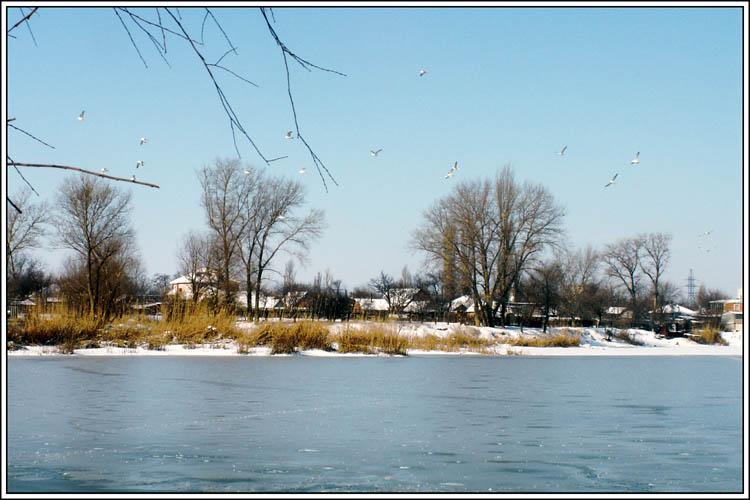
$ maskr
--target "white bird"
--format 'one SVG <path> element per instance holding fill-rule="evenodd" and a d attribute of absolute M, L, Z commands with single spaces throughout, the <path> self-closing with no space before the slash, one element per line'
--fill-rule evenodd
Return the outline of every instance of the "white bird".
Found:
<path fill-rule="evenodd" d="M 244 172 L 246 174 L 250 174 L 251 172 L 251 170 L 247 169 L 245 169 Z"/>
<path fill-rule="evenodd" d="M 450 170 L 451 172 L 459 169 L 457 160 L 454 164 L 454 165 Z"/>
<path fill-rule="evenodd" d="M 80 115 L 78 115 L 77 119 L 80 121 L 84 120 L 84 116 L 85 110 L 81 112 Z"/>
<path fill-rule="evenodd" d="M 104 168 L 103 169 L 102 167 L 101 172 L 104 173 L 108 172 L 108 169 Z"/>
<path fill-rule="evenodd" d="M 288 131 L 285 137 L 285 139 L 293 139 L 293 136 L 292 131 Z"/>
<path fill-rule="evenodd" d="M 285 216 L 284 215 L 280 215 L 276 218 L 279 220 L 284 220 L 285 218 Z"/>
<path fill-rule="evenodd" d="M 699 235 L 699 237 L 706 236 L 710 235 L 712 233 L 712 229 L 709 230 L 704 232 Z"/>
<path fill-rule="evenodd" d="M 135 175 L 132 175 L 131 179 L 134 183 L 136 180 L 136 179 Z"/>
<path fill-rule="evenodd" d="M 615 183 L 615 180 L 618 175 L 618 173 L 617 173 L 611 178 L 608 183 L 604 186 L 605 188 Z"/>
<path fill-rule="evenodd" d="M 561 151 L 557 152 L 556 154 L 559 156 L 563 156 L 567 148 L 567 146 L 564 146 Z"/>
<path fill-rule="evenodd" d="M 136 168 L 140 168 L 138 167 L 145 165 L 145 162 L 144 162 L 140 160 L 138 161 L 137 162 Z"/>
<path fill-rule="evenodd" d="M 420 77 L 424 76 L 427 72 L 424 70 L 420 70 L 419 75 Z"/>
<path fill-rule="evenodd" d="M 383 150 L 381 149 L 383 148 L 379 149 L 376 151 L 372 151 L 371 149 L 371 155 L 374 157 L 376 157 L 379 152 Z"/>
<path fill-rule="evenodd" d="M 455 172 L 451 171 L 446 175 L 444 177 L 445 179 L 449 179 L 449 178 L 453 177 L 454 173 Z"/>
<path fill-rule="evenodd" d="M 305 174 L 306 170 L 307 169 L 303 168 L 299 170 L 300 175 L 301 174 Z"/>
<path fill-rule="evenodd" d="M 630 164 L 639 164 L 639 152 L 637 152 L 634 159 L 632 160 L 631 160 Z"/>
<path fill-rule="evenodd" d="M 142 145 L 147 142 L 148 142 L 147 138 L 143 137 L 140 140 L 140 145 Z"/>

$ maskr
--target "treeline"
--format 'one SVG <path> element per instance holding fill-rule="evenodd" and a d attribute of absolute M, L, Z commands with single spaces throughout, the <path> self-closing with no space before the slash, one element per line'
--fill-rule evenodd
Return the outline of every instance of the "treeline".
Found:
<path fill-rule="evenodd" d="M 489 326 L 542 319 L 545 329 L 552 315 L 569 317 L 572 321 L 601 321 L 609 307 L 620 306 L 629 310 L 628 321 L 634 326 L 649 320 L 649 313 L 671 302 L 685 302 L 678 287 L 664 278 L 671 256 L 670 233 L 644 233 L 626 237 L 597 249 L 588 246 L 578 249 L 565 240 L 564 209 L 544 185 L 517 182 L 511 169 L 505 167 L 493 177 L 460 182 L 423 212 L 422 223 L 412 232 L 408 245 L 425 256 L 425 270 L 413 276 L 405 267 L 397 280 L 384 271 L 349 292 L 328 271 L 307 285 L 296 282 L 295 259 L 300 260 L 325 228 L 325 216 L 321 210 L 306 209 L 305 191 L 301 183 L 242 166 L 238 160 L 218 160 L 198 171 L 206 227 L 189 231 L 180 241 L 176 252 L 177 274 L 191 279 L 192 301 L 206 300 L 216 309 L 237 309 L 236 297 L 240 287 L 248 292 L 245 313 L 257 319 L 265 314 L 260 299 L 272 295 L 285 299 L 284 308 L 316 317 L 341 318 L 352 313 L 354 296 L 386 299 L 389 313 L 417 312 L 440 318 L 451 312 L 451 301 L 464 295 L 472 300 L 475 323 Z M 104 318 L 121 314 L 148 295 L 155 301 L 166 300 L 171 275 L 162 274 L 146 277 L 134 240 L 131 194 L 100 178 L 82 175 L 65 179 L 53 203 L 32 203 L 28 189 L 13 196 L 20 211 L 7 210 L 6 281 L 9 299 L 60 297 L 72 309 Z M 46 240 L 52 245 L 72 251 L 60 274 L 52 276 L 31 253 Z M 725 298 L 726 294 L 700 286 L 694 303 L 686 306 L 706 310 L 710 301 Z M 211 280 L 200 279 L 201 270 L 211 270 Z M 289 257 L 283 270 L 278 269 L 282 255 Z M 272 282 L 271 273 L 282 278 Z"/>

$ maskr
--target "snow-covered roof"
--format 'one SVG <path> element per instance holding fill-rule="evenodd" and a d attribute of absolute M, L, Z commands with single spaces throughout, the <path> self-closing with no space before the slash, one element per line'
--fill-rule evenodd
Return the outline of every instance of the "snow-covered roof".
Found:
<path fill-rule="evenodd" d="M 697 311 L 692 310 L 677 304 L 670 304 L 663 307 L 660 312 L 666 314 L 677 314 L 689 316 L 694 316 L 698 314 Z M 653 311 L 649 311 L 650 314 Z"/>
<path fill-rule="evenodd" d="M 474 312 L 474 301 L 469 295 L 465 295 L 452 300 L 450 306 L 450 311 L 455 311 L 459 309 L 459 308 L 463 306 L 466 312 Z"/>
<path fill-rule="evenodd" d="M 275 297 L 260 295 L 259 305 L 260 309 L 270 309 L 283 307 L 281 300 Z M 237 293 L 236 297 L 237 305 L 244 307 L 248 307 L 247 298 L 247 291 L 242 291 Z M 255 294 L 254 292 L 250 294 L 251 307 L 255 307 Z"/>
<path fill-rule="evenodd" d="M 358 298 L 354 298 L 354 300 L 363 310 L 378 311 L 388 311 L 389 307 L 388 302 L 384 299 Z"/>

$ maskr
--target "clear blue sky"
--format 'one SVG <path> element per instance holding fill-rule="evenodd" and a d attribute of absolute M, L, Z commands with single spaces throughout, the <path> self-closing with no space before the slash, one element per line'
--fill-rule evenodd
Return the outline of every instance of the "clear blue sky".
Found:
<path fill-rule="evenodd" d="M 738 8 L 571 8 L 354 8 L 275 8 L 275 28 L 287 47 L 311 62 L 348 75 L 308 72 L 290 60 L 292 88 L 302 133 L 339 183 L 326 192 L 301 141 L 282 138 L 294 126 L 282 57 L 256 8 L 211 8 L 239 53 L 227 55 L 221 63 L 260 86 L 254 88 L 226 73 L 216 72 L 234 109 L 267 158 L 289 155 L 265 168 L 301 180 L 307 187 L 309 206 L 324 209 L 329 229 L 312 247 L 306 264 L 298 266 L 297 280 L 309 282 L 317 272 L 329 271 L 349 288 L 364 284 L 383 270 L 397 277 L 405 264 L 416 273 L 424 257 L 407 250 L 410 233 L 422 221 L 422 212 L 460 180 L 489 177 L 509 163 L 519 181 L 542 182 L 567 209 L 565 224 L 572 247 L 597 247 L 645 232 L 668 232 L 674 236 L 667 278 L 684 292 L 692 268 L 697 282 L 734 296 L 742 283 L 743 207 L 748 165 L 743 157 L 742 10 Z M 52 150 L 11 129 L 7 130 L 8 152 L 15 161 L 72 165 L 96 171 L 105 166 L 111 174 L 156 183 L 159 189 L 117 183 L 134 194 L 133 224 L 147 273 L 176 273 L 176 244 L 188 230 L 205 228 L 196 170 L 218 157 L 236 157 L 229 125 L 209 77 L 184 41 L 167 37 L 169 68 L 142 32 L 131 30 L 149 67 L 144 67 L 112 8 L 43 8 L 30 20 L 36 46 L 26 26 L 18 27 L 6 47 L 7 116 L 17 118 L 15 124 L 56 147 Z M 64 177 L 75 174 L 61 170 L 23 168 L 22 172 L 44 199 L 52 200 Z M 207 60 L 216 61 L 227 49 L 226 40 L 210 21 L 204 32 Z M 182 7 L 183 22 L 198 37 L 204 12 Z M 243 161 L 260 168 L 263 164 L 247 140 L 237 138 Z M 61 268 L 65 251 L 38 251 L 53 271 Z M 7 173 L 7 194 L 24 184 L 12 167 Z M 699 233 L 711 229 L 710 254 L 699 250 Z M 9 26 L 22 17 L 13 3 L 6 3 Z M 461 168 L 452 180 L 442 178 L 455 160 Z M 134 9 L 148 19 L 155 18 L 154 9 Z M 618 171 L 616 185 L 602 187 Z M 628 165 L 639 150 L 641 164 Z M 554 155 L 567 144 L 565 157 Z M 383 148 L 375 159 L 368 151 Z M 85 108 L 85 121 L 75 119 Z M 139 147 L 141 135 L 150 141 Z"/>

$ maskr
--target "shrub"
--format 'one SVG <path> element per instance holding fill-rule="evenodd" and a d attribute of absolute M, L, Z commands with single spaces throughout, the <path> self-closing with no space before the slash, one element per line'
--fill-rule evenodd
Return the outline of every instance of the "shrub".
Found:
<path fill-rule="evenodd" d="M 714 344 L 727 345 L 727 343 L 722 336 L 720 331 L 716 328 L 708 327 L 694 331 L 694 335 L 692 339 L 699 343 L 704 344 Z"/>
<path fill-rule="evenodd" d="M 525 337 L 521 337 L 510 342 L 510 345 L 532 347 L 571 347 L 580 345 L 580 334 L 571 335 L 567 331 L 563 331 L 556 334 L 545 337 L 535 337 L 531 338 Z"/>

